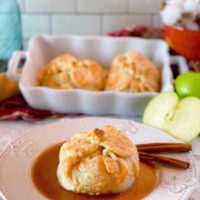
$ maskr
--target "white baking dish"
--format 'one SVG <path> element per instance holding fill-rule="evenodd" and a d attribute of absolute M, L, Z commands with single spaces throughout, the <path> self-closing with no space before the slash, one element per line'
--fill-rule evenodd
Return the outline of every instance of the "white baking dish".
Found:
<path fill-rule="evenodd" d="M 166 43 L 160 40 L 150 40 L 134 38 L 115 38 L 104 36 L 38 36 L 31 39 L 30 47 L 27 52 L 16 52 L 11 59 L 9 65 L 8 75 L 13 78 L 20 79 L 19 85 L 22 93 L 28 104 L 34 108 L 51 110 L 60 113 L 81 113 L 98 115 L 111 114 L 131 116 L 141 115 L 146 105 L 152 97 L 157 94 L 152 92 L 136 93 L 101 91 L 97 92 L 77 89 L 69 91 L 65 90 L 59 90 L 38 86 L 37 85 L 37 76 L 45 65 L 53 58 L 66 52 L 74 54 L 79 58 L 91 58 L 96 60 L 104 66 L 108 67 L 115 56 L 128 51 L 136 51 L 151 59 L 156 65 L 160 71 L 162 76 L 162 86 L 161 91 L 173 90 L 172 77 L 172 73 L 170 67 L 170 58 L 168 54 L 168 47 Z M 17 73 L 17 63 L 19 62 L 19 58 L 26 53 L 27 59 L 21 75 Z"/>

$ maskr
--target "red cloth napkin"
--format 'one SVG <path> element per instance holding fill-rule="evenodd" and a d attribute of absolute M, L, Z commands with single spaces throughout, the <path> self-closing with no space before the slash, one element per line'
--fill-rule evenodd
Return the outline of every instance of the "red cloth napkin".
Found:
<path fill-rule="evenodd" d="M 131 27 L 128 27 L 124 29 L 117 31 L 112 32 L 108 34 L 108 35 L 116 37 L 129 37 L 134 36 L 134 37 L 151 38 L 157 38 L 162 39 L 163 37 L 163 29 L 155 28 L 147 26 L 135 26 Z"/>
<path fill-rule="evenodd" d="M 27 104 L 22 95 L 18 95 L 14 97 L 12 97 L 0 103 L 0 120 L 11 120 L 22 119 L 26 121 L 36 121 L 48 118 L 54 118 L 66 116 L 78 116 L 82 114 L 58 114 L 50 111 L 44 110 L 37 110 L 32 108 Z"/>

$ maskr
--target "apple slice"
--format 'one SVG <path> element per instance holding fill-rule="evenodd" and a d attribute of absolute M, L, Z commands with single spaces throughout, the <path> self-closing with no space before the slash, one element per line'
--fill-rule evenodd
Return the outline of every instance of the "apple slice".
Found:
<path fill-rule="evenodd" d="M 148 124 L 161 129 L 165 126 L 165 122 L 166 118 L 169 118 L 170 113 L 172 114 L 179 101 L 178 96 L 173 92 L 163 92 L 163 93 L 153 98 L 149 103 L 145 109 L 143 116 L 143 123 Z"/>
<path fill-rule="evenodd" d="M 188 97 L 180 100 L 175 92 L 164 92 L 155 97 L 147 106 L 144 112 L 143 117 L 143 123 L 159 128 L 169 133 L 173 136 L 186 142 L 191 142 L 200 132 L 200 99 L 193 97 Z"/>
<path fill-rule="evenodd" d="M 172 119 L 168 121 L 166 121 L 165 128 L 166 126 L 166 131 L 170 133 L 175 137 L 176 137 L 186 142 L 191 142 L 200 132 L 200 99 L 199 99 L 195 97 L 188 97 L 182 100 L 181 100 L 179 104 L 177 105 L 175 113 Z"/>

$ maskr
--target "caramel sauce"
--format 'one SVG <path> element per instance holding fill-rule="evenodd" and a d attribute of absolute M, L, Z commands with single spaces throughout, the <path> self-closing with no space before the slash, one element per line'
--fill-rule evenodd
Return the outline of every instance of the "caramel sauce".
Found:
<path fill-rule="evenodd" d="M 110 195 L 92 196 L 71 192 L 66 190 L 60 186 L 57 179 L 56 172 L 59 160 L 59 153 L 62 143 L 60 143 L 50 147 L 44 151 L 38 156 L 33 164 L 32 169 L 32 180 L 35 186 L 40 193 L 47 198 L 53 200 L 141 200 L 150 193 L 151 193 L 154 188 L 156 184 L 156 169 L 153 164 L 149 163 L 140 162 L 140 172 L 139 176 L 136 181 L 133 185 L 129 190 L 125 192 L 120 194 Z"/>

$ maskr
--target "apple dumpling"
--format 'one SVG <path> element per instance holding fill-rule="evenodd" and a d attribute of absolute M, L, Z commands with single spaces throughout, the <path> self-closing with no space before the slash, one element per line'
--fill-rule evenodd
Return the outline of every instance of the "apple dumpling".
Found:
<path fill-rule="evenodd" d="M 101 128 L 97 128 L 88 132 L 82 132 L 75 135 L 68 141 L 63 144 L 60 150 L 59 159 L 59 164 L 57 170 L 57 178 L 62 187 L 68 190 L 80 193 L 83 193 L 91 195 L 118 193 L 125 191 L 134 183 L 139 173 L 139 159 L 137 149 L 135 145 L 119 130 L 112 126 L 106 126 Z"/>
<path fill-rule="evenodd" d="M 40 85 L 49 87 L 57 89 L 78 89 L 97 90 L 101 90 L 103 87 L 103 72 L 102 67 L 95 61 L 90 59 L 80 60 L 80 61 L 74 56 L 69 54 L 65 54 L 60 56 L 59 56 L 49 62 L 45 68 L 44 72 L 41 77 Z"/>
<path fill-rule="evenodd" d="M 106 86 L 106 90 L 122 91 L 133 92 L 141 92 L 150 91 L 155 92 L 160 90 L 160 73 L 154 64 L 148 59 L 139 53 L 133 52 L 126 52 L 125 54 L 119 55 L 115 57 L 112 63 L 110 72 L 107 79 Z"/>

